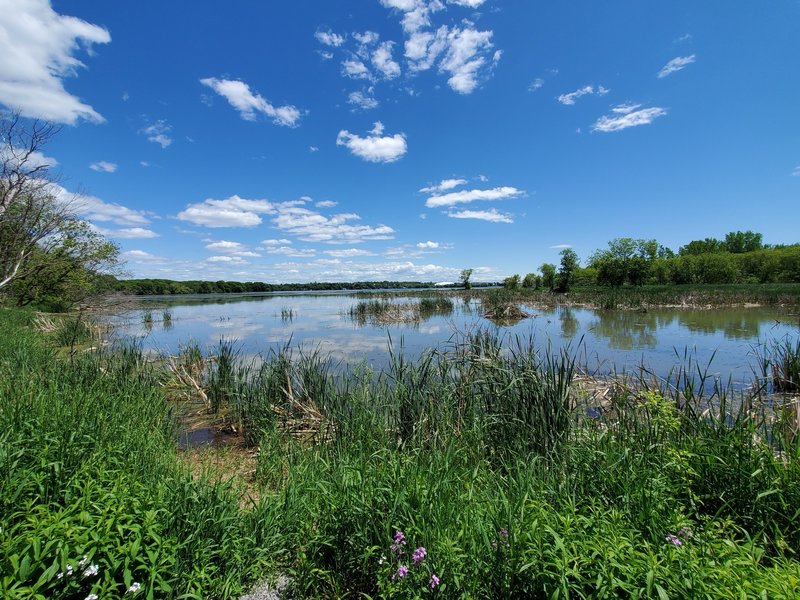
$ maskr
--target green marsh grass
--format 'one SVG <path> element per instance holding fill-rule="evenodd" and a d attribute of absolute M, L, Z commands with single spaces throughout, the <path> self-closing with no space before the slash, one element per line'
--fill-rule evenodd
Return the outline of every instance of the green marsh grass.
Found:
<path fill-rule="evenodd" d="M 235 598 L 245 583 L 273 568 L 291 576 L 293 597 L 469 598 L 800 597 L 800 451 L 796 437 L 778 434 L 777 412 L 761 386 L 736 394 L 684 355 L 668 380 L 660 381 L 646 374 L 615 382 L 601 402 L 577 390 L 573 357 L 567 353 L 554 354 L 531 339 L 499 337 L 494 330 L 481 330 L 411 359 L 398 344 L 386 371 L 374 372 L 365 365 L 339 365 L 320 353 L 300 353 L 286 346 L 256 360 L 246 360 L 233 342 L 222 342 L 198 378 L 218 407 L 239 419 L 246 443 L 259 448 L 254 471 L 260 499 L 252 510 L 240 510 L 234 483 L 191 479 L 176 458 L 174 421 L 163 395 L 167 374 L 129 345 L 111 353 L 86 353 L 67 366 L 26 329 L 20 313 L 0 313 L 3 327 L 21 332 L 0 342 L 0 596 L 119 597 L 135 581 L 155 597 Z M 76 577 L 83 556 L 99 569 L 98 576 Z"/>
<path fill-rule="evenodd" d="M 235 597 L 269 559 L 259 534 L 238 507 L 238 499 L 230 485 L 194 480 L 177 459 L 175 424 L 163 395 L 163 374 L 144 359 L 137 347 L 125 347 L 113 352 L 82 352 L 66 363 L 28 329 L 26 313 L 0 312 L 3 330 L 15 333 L 0 339 L 0 597 L 84 598 L 93 593 L 103 598 L 121 597 L 137 583 L 142 597 Z"/>

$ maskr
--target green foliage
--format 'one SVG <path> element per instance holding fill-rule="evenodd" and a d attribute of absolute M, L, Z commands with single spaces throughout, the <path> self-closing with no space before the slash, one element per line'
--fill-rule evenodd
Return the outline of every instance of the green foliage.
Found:
<path fill-rule="evenodd" d="M 507 277 L 503 280 L 503 287 L 508 290 L 514 290 L 520 287 L 520 278 L 519 273 L 511 276 Z"/>
<path fill-rule="evenodd" d="M 740 231 L 732 232 L 726 234 L 724 244 L 727 251 L 734 254 L 738 254 L 760 250 L 764 247 L 763 242 L 763 237 L 761 233 L 755 233 L 749 230 L 744 232 Z"/>
<path fill-rule="evenodd" d="M 541 281 L 541 277 L 533 273 L 527 273 L 523 279 L 521 284 L 522 288 L 535 290 L 540 288 L 542 284 Z"/>
<path fill-rule="evenodd" d="M 468 268 L 464 268 L 460 274 L 459 279 L 464 289 L 467 290 L 471 289 L 471 282 L 470 280 L 474 269 Z"/>
<path fill-rule="evenodd" d="M 18 114 L 2 113 L 0 117 L 0 138 L 2 142 L 0 166 L 0 293 L 11 297 L 19 307 L 34 303 L 49 310 L 63 310 L 97 291 L 100 273 L 107 272 L 117 266 L 119 250 L 116 245 L 108 241 L 80 216 L 80 198 L 59 198 L 48 175 L 48 165 L 34 158 L 58 131 L 58 127 L 37 121 L 29 122 L 22 120 Z M 14 145 L 14 152 L 6 152 L 9 143 Z"/>
<path fill-rule="evenodd" d="M 569 247 L 561 250 L 560 254 L 561 258 L 560 265 L 556 281 L 556 289 L 560 292 L 568 292 L 574 281 L 576 272 L 579 268 L 579 259 L 577 253 Z"/>
<path fill-rule="evenodd" d="M 598 250 L 590 258 L 590 265 L 597 270 L 597 283 L 617 287 L 627 283 L 634 285 L 642 285 L 647 281 L 651 264 L 659 255 L 659 246 L 656 240 L 650 240 L 627 238 L 618 238 L 608 242 L 608 250 Z"/>
<path fill-rule="evenodd" d="M 555 265 L 548 263 L 543 263 L 539 269 L 541 273 L 542 277 L 542 287 L 546 289 L 551 291 L 555 289 L 556 281 L 556 269 Z"/>
<path fill-rule="evenodd" d="M 238 508 L 238 497 L 229 486 L 194 479 L 177 461 L 174 426 L 163 393 L 160 374 L 145 362 L 136 349 L 125 348 L 116 353 L 80 353 L 71 362 L 62 361 L 26 329 L 26 313 L 0 311 L 0 326 L 7 335 L 0 337 L 0 596 L 7 598 L 84 598 L 93 593 L 103 598 L 122 597 L 131 587 L 140 591 L 130 597 L 235 597 L 266 563 L 268 542 Z"/>

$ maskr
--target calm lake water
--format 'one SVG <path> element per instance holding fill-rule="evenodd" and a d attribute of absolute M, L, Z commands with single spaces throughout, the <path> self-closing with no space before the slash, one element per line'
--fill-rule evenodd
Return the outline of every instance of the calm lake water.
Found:
<path fill-rule="evenodd" d="M 144 323 L 144 311 L 132 312 L 118 325 L 118 334 L 139 338 L 145 349 L 174 354 L 191 342 L 212 354 L 221 340 L 232 340 L 243 355 L 258 357 L 288 344 L 305 352 L 317 350 L 350 364 L 366 362 L 378 370 L 387 364 L 390 338 L 396 352 L 401 344 L 406 355 L 413 357 L 432 347 L 446 348 L 465 334 L 484 327 L 512 341 L 515 336 L 532 339 L 541 350 L 567 348 L 578 357 L 579 364 L 598 374 L 637 372 L 642 364 L 662 378 L 689 353 L 700 366 L 710 365 L 708 373 L 735 384 L 749 383 L 758 364 L 759 348 L 776 340 L 798 338 L 798 315 L 777 308 L 655 309 L 642 312 L 565 307 L 548 308 L 526 307 L 534 316 L 511 325 L 496 325 L 481 316 L 480 303 L 455 297 L 452 314 L 431 316 L 416 323 L 381 325 L 353 321 L 348 311 L 362 299 L 351 294 L 303 294 L 179 298 L 143 298 L 144 306 L 153 305 L 151 325 Z M 162 321 L 162 308 L 167 304 L 172 321 Z M 402 297 L 397 302 L 415 302 L 420 298 Z"/>

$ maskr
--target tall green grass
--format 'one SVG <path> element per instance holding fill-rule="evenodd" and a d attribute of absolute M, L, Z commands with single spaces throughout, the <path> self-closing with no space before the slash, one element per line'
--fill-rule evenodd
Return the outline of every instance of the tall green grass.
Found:
<path fill-rule="evenodd" d="M 244 360 L 233 341 L 220 344 L 212 362 L 190 354 L 208 371 L 198 377 L 217 411 L 226 411 L 239 421 L 247 444 L 259 447 L 255 477 L 260 499 L 253 510 L 241 511 L 233 485 L 192 480 L 176 461 L 174 422 L 163 396 L 166 374 L 130 345 L 110 354 L 83 353 L 68 366 L 24 328 L 18 313 L 0 314 L 3 326 L 21 332 L 0 341 L 0 592 L 5 597 L 118 597 L 136 582 L 152 597 L 235 598 L 244 584 L 270 565 L 291 576 L 294 597 L 476 598 L 759 597 L 800 597 L 800 453 L 797 437 L 786 434 L 779 403 L 762 385 L 736 395 L 688 359 L 664 382 L 648 376 L 615 382 L 599 402 L 576 386 L 574 361 L 568 353 L 554 355 L 531 339 L 499 337 L 490 330 L 479 331 L 412 359 L 397 346 L 385 371 L 335 364 L 323 355 L 283 348 L 257 360 Z M 88 566 L 97 565 L 97 574 L 83 576 Z"/>
<path fill-rule="evenodd" d="M 103 598 L 121 597 L 132 587 L 140 597 L 177 597 L 196 598 L 235 597 L 266 563 L 268 547 L 238 507 L 238 497 L 230 485 L 194 480 L 177 459 L 174 421 L 163 395 L 163 374 L 145 361 L 136 347 L 127 347 L 116 352 L 82 352 L 66 363 L 27 328 L 27 314 L 0 311 L 0 323 L 5 334 L 0 341 L 0 596 L 7 598 L 85 598 L 91 593 Z"/>
<path fill-rule="evenodd" d="M 257 475 L 265 494 L 254 513 L 274 524 L 297 595 L 304 597 L 376 596 L 405 598 L 437 594 L 449 597 L 698 597 L 761 596 L 790 598 L 800 593 L 796 553 L 800 546 L 800 472 L 797 439 L 781 434 L 773 399 L 764 398 L 762 387 L 737 397 L 687 357 L 667 382 L 647 377 L 616 383 L 607 401 L 598 407 L 575 392 L 573 359 L 536 350 L 534 340 L 499 337 L 483 330 L 409 361 L 402 348 L 394 349 L 386 372 L 335 369 L 318 356 L 293 359 L 287 349 L 268 358 L 257 371 L 240 372 L 238 410 L 268 417 L 243 419 L 260 448 Z M 399 530 L 407 541 L 400 555 L 390 547 Z M 421 545 L 427 556 L 415 565 L 410 554 Z"/>

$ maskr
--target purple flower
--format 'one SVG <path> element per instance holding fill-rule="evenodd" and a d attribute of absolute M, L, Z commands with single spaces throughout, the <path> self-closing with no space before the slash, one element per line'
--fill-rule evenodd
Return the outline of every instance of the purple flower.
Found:
<path fill-rule="evenodd" d="M 434 574 L 432 574 L 430 578 L 429 583 L 430 589 L 434 589 L 440 583 L 440 579 Z"/>
<path fill-rule="evenodd" d="M 676 536 L 672 534 L 670 534 L 665 537 L 665 540 L 673 544 L 673 545 L 680 546 L 682 545 L 682 541 Z"/>
<path fill-rule="evenodd" d="M 498 533 L 500 537 L 506 539 L 509 537 L 509 533 L 507 529 L 505 528 L 501 528 Z"/>
<path fill-rule="evenodd" d="M 140 590 L 141 586 L 141 584 L 137 582 L 133 582 L 130 587 L 127 591 L 126 593 L 134 593 L 134 594 Z"/>
<path fill-rule="evenodd" d="M 391 579 L 394 580 L 398 578 L 403 578 L 408 574 L 408 570 L 409 570 L 407 565 L 401 565 Z"/>
<path fill-rule="evenodd" d="M 400 531 L 396 531 L 394 538 L 394 541 L 391 546 L 392 551 L 398 554 L 402 554 L 402 546 L 406 544 L 404 532 Z"/>
<path fill-rule="evenodd" d="M 413 551 L 412 558 L 413 562 L 415 565 L 419 563 L 426 557 L 427 553 L 426 549 L 423 547 L 419 547 Z"/>

